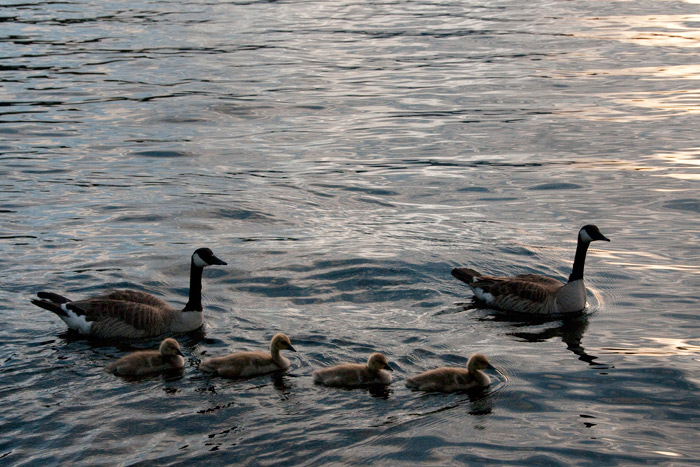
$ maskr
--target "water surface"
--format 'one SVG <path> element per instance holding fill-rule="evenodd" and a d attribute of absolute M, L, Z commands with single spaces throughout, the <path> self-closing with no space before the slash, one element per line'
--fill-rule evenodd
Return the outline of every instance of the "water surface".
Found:
<path fill-rule="evenodd" d="M 265 465 L 378 464 L 696 465 L 700 459 L 697 443 L 700 328 L 697 291 L 700 284 L 699 157 L 700 70 L 697 1 L 569 2 L 480 1 L 281 2 L 7 1 L 0 8 L 0 255 L 5 317 L 0 327 L 0 459 L 11 465 L 237 463 Z M 160 339 L 131 343 L 94 343 L 66 333 L 63 322 L 28 302 L 39 289 L 78 298 L 119 286 L 148 291 L 180 307 L 186 302 L 189 254 L 206 245 L 230 265 L 204 271 L 206 325 L 202 332 L 178 336 L 188 360 L 183 376 L 124 381 L 103 372 L 103 366 L 135 348 L 155 348 Z M 593 245 L 587 261 L 588 313 L 574 319 L 524 323 L 472 307 L 469 289 L 450 276 L 452 266 L 469 266 L 491 274 L 542 273 L 565 279 L 570 271 L 578 228 L 595 222 L 613 242 Z M 287 333 L 298 350 L 289 373 L 235 382 L 206 377 L 195 369 L 200 357 L 263 348 L 278 331 Z M 441 365 L 462 365 L 478 350 L 500 369 L 486 394 L 435 395 L 412 392 L 403 387 L 405 377 Z M 362 361 L 374 350 L 388 355 L 397 382 L 385 390 L 340 390 L 314 387 L 312 369 L 344 361 Z"/>

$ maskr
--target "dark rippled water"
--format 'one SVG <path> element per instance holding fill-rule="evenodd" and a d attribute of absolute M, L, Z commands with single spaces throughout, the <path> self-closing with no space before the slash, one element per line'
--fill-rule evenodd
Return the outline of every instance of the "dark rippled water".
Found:
<path fill-rule="evenodd" d="M 272 2 L 34 1 L 4 1 L 0 7 L 0 263 L 4 317 L 0 329 L 0 463 L 8 465 L 221 464 L 279 465 L 366 464 L 626 465 L 641 464 L 697 465 L 700 373 L 700 197 L 700 78 L 698 1 L 488 1 Z M 49 289 L 77 298 L 117 286 L 149 291 L 180 307 L 186 301 L 189 254 L 198 246 L 210 246 L 230 266 L 205 270 L 206 329 L 179 337 L 188 361 L 183 375 L 124 382 L 102 371 L 105 365 L 134 348 L 154 348 L 160 339 L 134 343 L 95 344 L 66 333 L 62 321 L 28 302 L 35 291 Z M 565 278 L 570 271 L 577 230 L 585 223 L 596 223 L 613 242 L 594 246 L 588 257 L 589 314 L 573 320 L 523 323 L 471 308 L 468 289 L 449 275 L 458 264 L 500 274 L 535 272 Z M 202 356 L 262 348 L 277 331 L 288 333 L 297 349 L 289 373 L 233 382 L 203 377 L 195 367 Z M 498 368 L 491 390 L 477 396 L 410 393 L 403 385 L 405 377 L 439 365 L 462 365 L 471 352 L 484 352 Z M 342 361 L 360 361 L 376 349 L 392 360 L 396 382 L 385 391 L 325 389 L 311 384 L 312 369 Z"/>

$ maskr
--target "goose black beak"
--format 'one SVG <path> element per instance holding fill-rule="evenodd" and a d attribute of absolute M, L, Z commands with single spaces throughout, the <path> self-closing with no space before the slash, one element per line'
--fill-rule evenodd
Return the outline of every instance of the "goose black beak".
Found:
<path fill-rule="evenodd" d="M 594 232 L 589 232 L 590 235 L 591 233 L 592 240 L 606 241 L 610 243 L 610 239 L 605 236 L 596 228 Z"/>
<path fill-rule="evenodd" d="M 214 265 L 227 265 L 227 262 L 224 261 L 213 255 L 211 256 L 213 257 L 209 258 L 209 264 Z"/>

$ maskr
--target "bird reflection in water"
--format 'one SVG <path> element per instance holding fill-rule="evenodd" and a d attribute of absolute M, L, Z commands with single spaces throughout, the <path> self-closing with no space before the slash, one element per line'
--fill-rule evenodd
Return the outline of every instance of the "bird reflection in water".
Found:
<path fill-rule="evenodd" d="M 451 402 L 447 405 L 423 412 L 416 412 L 410 413 L 407 415 L 421 417 L 458 409 L 468 404 L 468 414 L 474 416 L 479 416 L 491 414 L 493 409 L 492 396 L 495 392 L 489 388 L 478 388 L 467 391 L 463 391 L 451 394 L 457 396 L 457 400 Z M 429 397 L 435 400 L 436 394 L 443 397 L 452 397 L 442 393 L 426 393 L 422 397 Z"/>
<path fill-rule="evenodd" d="M 611 366 L 597 362 L 598 356 L 588 353 L 582 345 L 582 338 L 588 326 L 588 316 L 584 314 L 573 317 L 568 317 L 555 321 L 525 322 L 511 322 L 514 327 L 522 328 L 534 326 L 535 330 L 514 331 L 509 334 L 515 337 L 531 342 L 543 342 L 555 338 L 561 338 L 562 342 L 566 344 L 568 350 L 578 356 L 578 359 L 598 368 L 605 369 L 610 368 Z"/>
<path fill-rule="evenodd" d="M 600 369 L 608 369 L 614 366 L 598 362 L 598 356 L 588 353 L 582 343 L 583 336 L 589 324 L 589 315 L 585 312 L 571 316 L 541 317 L 533 317 L 532 315 L 504 312 L 484 307 L 474 301 L 460 304 L 458 309 L 450 312 L 475 311 L 475 319 L 482 321 L 489 321 L 509 324 L 514 330 L 507 334 L 529 342 L 543 342 L 556 338 L 560 338 L 570 351 L 577 355 L 578 359 Z M 449 311 L 445 310 L 441 314 Z"/>

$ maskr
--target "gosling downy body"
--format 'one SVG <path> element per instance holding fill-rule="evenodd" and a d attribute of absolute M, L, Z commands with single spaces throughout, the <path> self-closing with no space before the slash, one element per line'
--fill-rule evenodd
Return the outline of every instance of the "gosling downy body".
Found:
<path fill-rule="evenodd" d="M 216 357 L 204 360 L 199 364 L 199 369 L 205 372 L 212 373 L 225 378 L 243 378 L 267 374 L 277 371 L 289 369 L 290 361 L 281 354 L 281 350 L 288 350 L 296 352 L 289 339 L 285 334 L 279 333 L 272 338 L 270 345 L 270 352 L 256 351 L 235 353 L 220 357 Z"/>
<path fill-rule="evenodd" d="M 106 371 L 121 376 L 139 376 L 151 373 L 183 369 L 185 362 L 178 342 L 174 339 L 170 338 L 166 338 L 160 345 L 159 350 L 138 351 L 120 358 L 106 366 Z"/>
<path fill-rule="evenodd" d="M 315 383 L 327 386 L 349 387 L 371 385 L 389 385 L 392 381 L 392 377 L 389 371 L 393 371 L 386 357 L 380 353 L 372 353 L 366 364 L 345 363 L 323 369 L 317 370 L 313 372 L 313 379 Z"/>
<path fill-rule="evenodd" d="M 528 314 L 547 315 L 555 315 L 581 312 L 586 307 L 586 290 L 583 277 L 586 254 L 591 241 L 609 241 L 595 225 L 587 225 L 579 230 L 576 253 L 571 275 L 565 284 L 553 278 L 532 274 L 503 277 L 485 276 L 472 269 L 464 268 L 456 268 L 451 271 L 453 276 L 469 285 L 477 299 L 492 307 L 505 311 Z"/>
<path fill-rule="evenodd" d="M 469 359 L 465 368 L 453 367 L 443 367 L 427 371 L 421 374 L 407 379 L 405 383 L 407 387 L 423 391 L 436 392 L 454 392 L 465 391 L 488 387 L 490 384 L 490 378 L 480 370 L 487 369 L 494 369 L 483 354 L 473 354 Z"/>
<path fill-rule="evenodd" d="M 164 301 L 145 292 L 133 290 L 113 290 L 97 296 L 75 301 L 51 292 L 38 292 L 38 299 L 31 299 L 32 303 L 55 313 L 72 329 L 83 335 L 98 339 L 119 338 L 140 338 L 151 337 L 171 332 L 188 332 L 198 329 L 203 323 L 201 296 L 202 286 L 201 282 L 203 269 L 211 265 L 226 265 L 227 263 L 217 258 L 209 248 L 200 248 L 194 252 L 191 258 L 189 300 L 183 310 L 177 310 Z"/>

